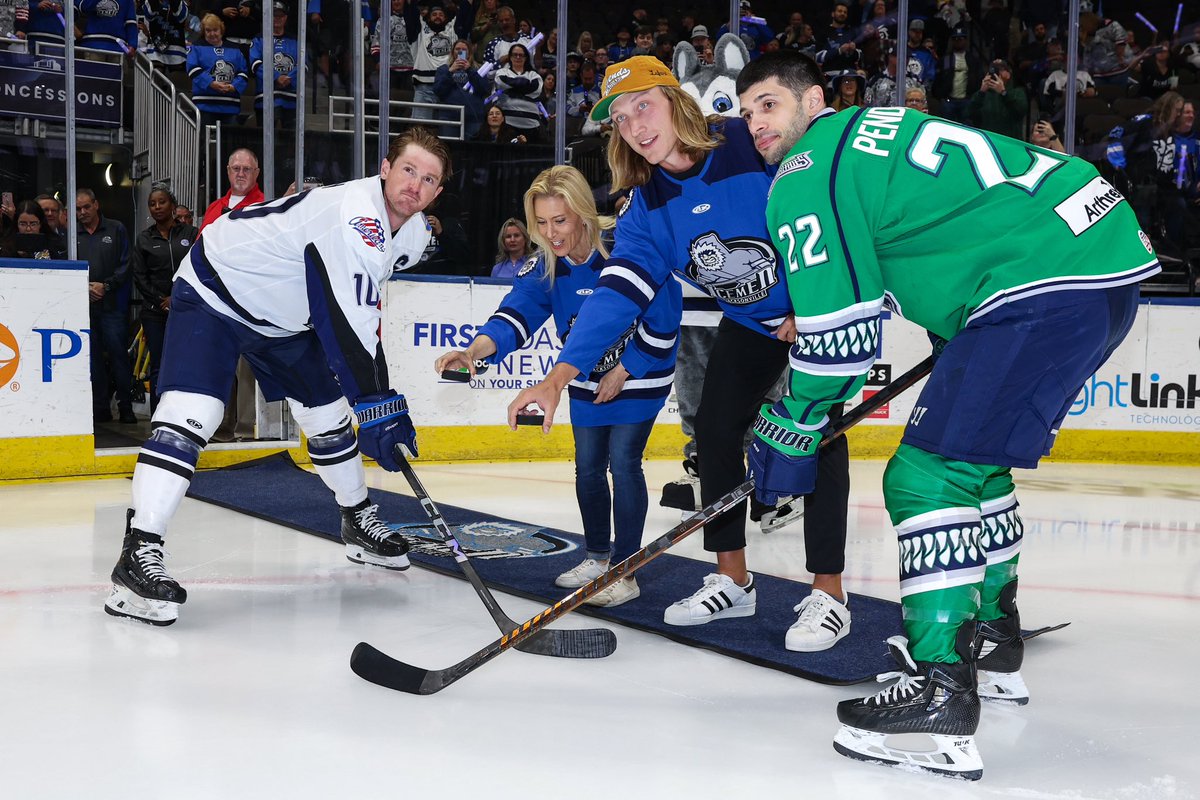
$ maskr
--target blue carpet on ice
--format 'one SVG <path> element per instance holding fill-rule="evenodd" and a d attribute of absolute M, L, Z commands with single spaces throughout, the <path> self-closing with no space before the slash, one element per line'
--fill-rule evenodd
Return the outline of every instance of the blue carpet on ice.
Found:
<path fill-rule="evenodd" d="M 784 634 L 796 618 L 791 608 L 810 592 L 810 585 L 757 573 L 757 612 L 754 617 L 716 621 L 707 625 L 683 628 L 666 625 L 661 617 L 666 606 L 694 592 L 714 567 L 710 564 L 666 553 L 639 570 L 636 576 L 642 593 L 639 599 L 610 610 L 583 606 L 581 613 L 662 635 L 680 643 L 703 648 L 822 683 L 851 685 L 895 668 L 884 640 L 902 632 L 899 604 L 854 593 L 849 602 L 854 617 L 850 634 L 830 651 L 808 654 L 789 652 L 783 646 Z M 551 604 L 568 592 L 553 585 L 554 577 L 578 563 L 583 555 L 581 535 L 530 525 L 440 503 L 440 509 L 489 588 Z M 189 496 L 339 542 L 340 516 L 331 496 L 318 477 L 296 466 L 285 452 L 239 466 L 196 473 Z M 436 536 L 418 502 L 408 496 L 372 489 L 371 499 L 380 505 L 380 517 L 405 530 L 414 549 L 409 555 L 416 565 L 459 577 L 463 575 L 451 557 L 429 554 L 448 550 L 433 545 Z M 650 531 L 648 535 L 660 535 L 666 531 Z M 519 623 L 524 618 L 508 613 Z M 480 616 L 487 617 L 481 603 Z"/>

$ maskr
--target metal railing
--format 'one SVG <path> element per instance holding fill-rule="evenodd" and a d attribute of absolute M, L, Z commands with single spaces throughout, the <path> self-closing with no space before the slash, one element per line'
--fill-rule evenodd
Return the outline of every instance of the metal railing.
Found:
<path fill-rule="evenodd" d="M 199 199 L 200 112 L 187 95 L 179 91 L 166 75 L 139 51 L 134 64 L 134 180 L 147 178 L 167 185 L 181 204 L 196 211 Z"/>
<path fill-rule="evenodd" d="M 437 126 L 439 138 L 461 141 L 465 139 L 465 111 L 462 106 L 393 100 L 389 102 L 388 129 L 395 132 L 395 125 L 415 125 Z M 330 95 L 328 106 L 328 125 L 331 132 L 354 132 L 354 97 Z M 364 98 L 364 117 L 368 123 L 379 118 L 379 99 Z M 412 113 L 417 109 L 427 109 L 432 119 L 415 119 Z"/>

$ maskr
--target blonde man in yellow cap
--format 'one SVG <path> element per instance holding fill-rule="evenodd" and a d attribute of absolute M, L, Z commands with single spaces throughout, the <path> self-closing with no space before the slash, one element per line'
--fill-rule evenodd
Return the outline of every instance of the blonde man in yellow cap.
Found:
<path fill-rule="evenodd" d="M 743 120 L 705 116 L 694 99 L 685 93 L 669 69 L 653 57 L 635 56 L 606 69 L 601 98 L 589 115 L 595 121 L 610 120 L 617 133 L 607 146 L 614 192 L 630 189 L 629 199 L 618 217 L 616 244 L 593 294 L 582 306 L 565 347 L 545 381 L 521 392 L 508 409 L 512 425 L 518 412 L 534 404 L 546 413 L 545 431 L 549 429 L 563 389 L 625 334 L 665 282 L 679 278 L 715 298 L 724 315 L 707 365 L 694 365 L 691 379 L 704 381 L 695 426 L 702 503 L 709 504 L 745 480 L 744 438 L 757 410 L 786 366 L 795 330 L 789 318 L 790 301 L 763 218 L 771 177 Z M 785 636 L 786 647 L 810 652 L 830 648 L 849 631 L 850 616 L 842 586 L 848 488 L 848 455 L 844 439 L 822 449 L 815 492 L 803 500 L 808 568 L 815 573 L 814 591 L 796 606 L 800 616 Z M 717 568 L 696 592 L 666 608 L 663 620 L 670 625 L 698 625 L 721 619 L 752 616 L 756 611 L 756 589 L 746 562 L 745 509 L 731 512 L 705 526 L 705 549 L 716 554 Z M 750 509 L 766 529 L 779 526 L 802 513 L 796 503 Z"/>

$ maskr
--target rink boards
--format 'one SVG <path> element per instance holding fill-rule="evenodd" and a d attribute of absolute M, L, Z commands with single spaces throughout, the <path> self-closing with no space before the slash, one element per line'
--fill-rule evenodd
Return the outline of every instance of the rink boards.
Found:
<path fill-rule="evenodd" d="M 530 343 L 468 384 L 443 382 L 431 367 L 436 357 L 450 349 L 462 349 L 500 303 L 509 285 L 495 280 L 417 276 L 391 281 L 386 288 L 382 334 L 393 386 L 407 395 L 425 458 L 437 460 L 491 460 L 571 457 L 568 403 L 563 402 L 549 436 L 534 427 L 511 432 L 505 424 L 506 407 L 520 389 L 540 381 L 553 364 L 560 347 L 552 326 L 540 328 Z M 132 471 L 136 451 L 96 451 L 92 434 L 86 268 L 81 262 L 0 261 L 0 480 L 121 473 Z M 1058 439 L 1054 456 L 1060 460 L 1200 464 L 1200 304 L 1195 300 L 1157 300 L 1142 303 L 1133 330 L 1108 364 L 1085 385 Z M 922 329 L 890 315 L 884 320 L 879 354 L 866 385 L 854 401 L 858 403 L 929 354 L 929 342 Z M 850 434 L 852 451 L 858 457 L 887 457 L 895 447 L 919 393 L 920 385 L 884 407 Z M 683 443 L 674 393 L 661 413 L 648 450 L 648 457 L 677 458 Z M 203 454 L 200 467 L 223 466 L 262 451 L 210 449 Z M 288 448 L 299 462 L 307 458 L 303 447 Z M 281 449 L 277 442 L 264 444 L 263 449 Z"/>

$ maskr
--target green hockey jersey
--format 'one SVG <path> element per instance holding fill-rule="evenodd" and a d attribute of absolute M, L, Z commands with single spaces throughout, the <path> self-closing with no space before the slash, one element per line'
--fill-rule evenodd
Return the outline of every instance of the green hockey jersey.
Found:
<path fill-rule="evenodd" d="M 820 115 L 780 165 L 769 194 L 766 218 L 786 276 L 799 334 L 791 353 L 791 388 L 783 403 L 791 419 L 765 411 L 760 424 L 793 436 L 759 435 L 791 455 L 813 453 L 821 437 L 804 435 L 821 429 L 829 405 L 854 396 L 877 354 L 880 312 L 885 307 L 945 339 L 1007 302 L 1047 292 L 1115 286 L 1137 282 L 1159 271 L 1157 259 L 1129 204 L 1088 162 L 904 108 L 855 108 Z"/>

